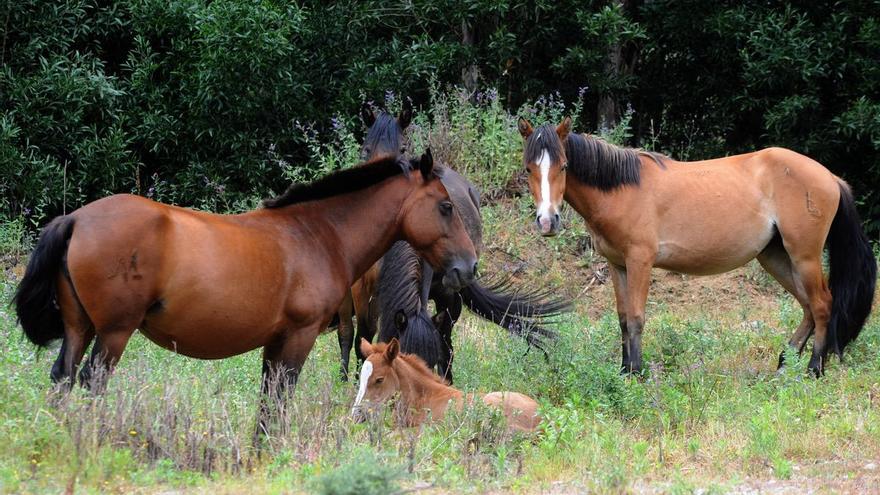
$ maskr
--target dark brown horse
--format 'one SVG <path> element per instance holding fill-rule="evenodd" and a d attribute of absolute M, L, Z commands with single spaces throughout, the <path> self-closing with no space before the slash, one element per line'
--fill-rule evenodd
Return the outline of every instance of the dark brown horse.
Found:
<path fill-rule="evenodd" d="M 535 129 L 523 119 L 518 126 L 525 141 L 523 160 L 529 174 L 529 185 L 537 207 L 536 223 L 542 235 L 554 235 L 559 227 L 559 210 L 563 198 L 588 222 L 598 252 L 609 260 L 622 336 L 623 370 L 638 371 L 642 368 L 641 336 L 645 318 L 645 307 L 652 267 L 699 275 L 721 273 L 740 267 L 754 258 L 802 305 L 804 317 L 788 344 L 800 353 L 811 334 L 814 338 L 809 370 L 821 376 L 829 350 L 839 354 L 858 335 L 871 310 L 876 278 L 877 264 L 861 225 L 849 186 L 816 161 L 788 149 L 770 148 L 752 153 L 698 162 L 679 162 L 657 154 L 619 147 L 585 134 L 570 134 L 571 119 L 565 119 L 559 126 L 545 125 Z M 829 249 L 830 280 L 826 282 L 822 266 L 822 253 L 827 241 Z"/>
<path fill-rule="evenodd" d="M 540 325 L 570 308 L 562 298 L 552 298 L 547 290 L 524 290 L 516 287 L 505 277 L 488 286 L 478 280 L 459 291 L 444 287 L 442 273 L 438 273 L 405 242 L 399 242 L 352 287 L 355 312 L 357 316 L 357 341 L 364 339 L 370 342 L 378 329 L 380 342 L 388 342 L 392 338 L 399 338 L 404 352 L 417 354 L 432 367 L 437 366 L 441 375 L 452 382 L 451 366 L 453 358 L 452 331 L 464 305 L 476 314 L 504 328 L 512 335 L 524 338 L 531 345 L 541 348 L 544 340 L 555 335 Z M 362 157 L 406 152 L 405 129 L 411 120 L 411 109 L 407 105 L 397 117 L 383 111 L 377 112 L 366 106 L 362 111 L 362 118 L 369 127 L 362 149 Z M 451 168 L 446 168 L 442 180 L 479 255 L 482 245 L 482 227 L 479 193 L 475 186 Z M 343 368 L 347 369 L 348 350 L 351 346 L 350 338 L 342 342 Z M 429 299 L 434 301 L 437 312 L 433 316 L 428 312 Z M 365 358 L 356 347 L 359 359 Z M 346 319 L 340 311 L 341 321 Z"/>
<path fill-rule="evenodd" d="M 355 327 L 352 320 L 356 315 L 357 327 L 357 341 L 364 339 L 371 342 L 376 334 L 380 312 L 377 298 L 375 297 L 382 260 L 375 262 L 352 286 L 351 290 L 344 299 L 338 313 L 337 334 L 341 358 L 341 376 L 344 381 L 348 379 L 350 356 L 355 338 Z M 406 103 L 397 118 L 386 112 L 377 112 L 368 104 L 364 104 L 361 111 L 361 118 L 368 129 L 360 152 L 361 160 L 366 161 L 384 156 L 403 156 L 406 150 L 403 132 L 411 121 L 412 113 L 410 105 Z M 360 361 L 364 359 L 359 348 L 354 348 Z"/>
<path fill-rule="evenodd" d="M 352 284 L 397 240 L 405 239 L 444 276 L 448 284 L 457 289 L 472 282 L 477 254 L 441 181 L 442 169 L 435 169 L 429 153 L 419 161 L 385 158 L 332 174 L 311 184 L 291 186 L 282 196 L 265 202 L 265 208 L 239 215 L 218 215 L 161 204 L 133 195 L 115 195 L 89 204 L 68 215 L 56 218 L 44 229 L 14 298 L 16 312 L 27 339 L 40 347 L 63 336 L 66 341 L 63 370 L 54 380 L 72 379 L 88 345 L 97 336 L 95 357 L 88 365 L 114 368 L 135 328 L 164 348 L 192 357 L 207 359 L 225 358 L 263 346 L 263 392 L 269 392 L 269 373 L 281 373 L 277 393 L 294 384 L 319 332 L 327 326 Z"/>

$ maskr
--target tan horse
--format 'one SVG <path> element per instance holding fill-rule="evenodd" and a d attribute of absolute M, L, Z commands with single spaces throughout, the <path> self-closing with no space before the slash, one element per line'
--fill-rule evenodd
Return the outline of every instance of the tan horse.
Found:
<path fill-rule="evenodd" d="M 361 421 L 365 420 L 364 406 L 381 406 L 399 393 L 400 397 L 399 410 L 403 412 L 403 417 L 397 418 L 406 426 L 417 426 L 429 419 L 436 421 L 442 420 L 451 404 L 460 409 L 466 402 L 477 399 L 472 395 L 466 395 L 451 386 L 435 373 L 417 355 L 400 353 L 398 340 L 394 337 L 388 344 L 380 343 L 374 345 L 362 339 L 360 346 L 361 351 L 367 358 L 362 367 L 358 392 L 352 411 L 353 419 Z M 487 406 L 500 409 L 506 418 L 510 429 L 522 431 L 534 431 L 539 424 L 538 404 L 527 396 L 514 392 L 492 392 L 481 397 L 482 402 Z"/>
<path fill-rule="evenodd" d="M 220 215 L 161 204 L 137 196 L 119 195 L 98 200 L 51 222 L 43 231 L 13 301 L 25 335 L 39 347 L 64 336 L 66 343 L 62 373 L 53 380 L 73 379 L 87 345 L 97 336 L 95 360 L 89 366 L 103 365 L 113 369 L 136 328 L 155 343 L 181 354 L 204 359 L 225 358 L 263 346 L 263 391 L 268 393 L 270 372 L 281 373 L 278 394 L 294 383 L 320 331 L 327 326 L 351 286 L 396 240 L 405 239 L 436 268 L 444 271 L 451 287 L 458 288 L 473 281 L 476 259 L 474 247 L 433 165 L 430 153 L 417 162 L 390 157 L 332 174 L 311 184 L 291 186 L 281 197 L 265 202 L 265 208 L 239 215 Z"/>
<path fill-rule="evenodd" d="M 803 306 L 803 320 L 788 343 L 800 353 L 811 335 L 815 335 L 809 370 L 821 376 L 829 350 L 840 355 L 847 344 L 856 338 L 871 310 L 877 269 L 872 250 L 862 229 L 849 186 L 813 159 L 786 149 L 770 148 L 747 154 L 696 162 L 680 162 L 652 153 L 618 147 L 586 134 L 570 134 L 571 119 L 566 118 L 559 126 L 545 125 L 534 130 L 527 120 L 520 120 L 519 130 L 525 141 L 524 162 L 529 174 L 529 187 L 538 208 L 536 222 L 541 235 L 554 235 L 559 227 L 559 210 L 563 198 L 588 222 L 597 251 L 609 261 L 622 335 L 622 369 L 637 372 L 642 368 L 641 338 L 652 267 L 696 275 L 723 273 L 741 266 L 755 258 Z M 822 251 L 828 240 L 831 278 L 827 284 L 822 270 Z"/>

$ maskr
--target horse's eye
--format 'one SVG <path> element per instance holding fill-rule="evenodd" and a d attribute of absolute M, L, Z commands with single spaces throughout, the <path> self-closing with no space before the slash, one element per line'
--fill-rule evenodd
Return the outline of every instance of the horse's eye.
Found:
<path fill-rule="evenodd" d="M 562 163 L 561 169 L 563 170 L 567 170 L 568 166 L 568 162 L 566 161 Z"/>
<path fill-rule="evenodd" d="M 380 384 L 384 381 L 384 377 L 377 377 L 375 381 L 376 384 Z"/>
<path fill-rule="evenodd" d="M 453 208 L 453 204 L 449 201 L 444 201 L 439 204 L 441 214 L 444 216 L 449 216 L 452 214 Z"/>

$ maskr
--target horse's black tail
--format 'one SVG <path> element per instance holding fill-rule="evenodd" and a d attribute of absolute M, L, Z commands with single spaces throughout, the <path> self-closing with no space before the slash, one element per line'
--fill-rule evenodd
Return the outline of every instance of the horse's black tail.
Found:
<path fill-rule="evenodd" d="M 829 284 L 833 299 L 831 314 L 828 326 L 829 343 L 838 355 L 842 355 L 846 346 L 858 336 L 871 310 L 877 274 L 877 264 L 870 244 L 862 228 L 851 191 L 847 185 L 841 182 L 839 207 L 831 226 L 828 243 L 830 271 Z"/>
<path fill-rule="evenodd" d="M 557 335 L 554 331 L 540 326 L 540 324 L 571 310 L 571 303 L 564 299 L 552 297 L 548 291 L 542 290 L 527 292 L 516 291 L 510 278 L 505 278 L 487 287 L 475 282 L 460 291 L 463 302 L 474 313 L 504 328 L 512 335 L 524 338 L 531 345 L 543 350 L 545 341 L 555 339 Z"/>
<path fill-rule="evenodd" d="M 31 255 L 24 275 L 13 298 L 13 302 L 18 319 L 26 337 L 36 346 L 45 347 L 53 340 L 64 337 L 64 329 L 60 311 L 56 299 L 56 281 L 74 226 L 74 219 L 70 216 L 62 216 L 55 219 L 44 228 L 35 249 Z"/>

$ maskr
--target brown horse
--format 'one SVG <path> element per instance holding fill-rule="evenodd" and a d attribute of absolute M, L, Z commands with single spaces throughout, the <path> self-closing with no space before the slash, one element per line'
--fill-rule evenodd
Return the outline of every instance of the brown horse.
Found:
<path fill-rule="evenodd" d="M 265 208 L 239 215 L 218 215 L 156 203 L 138 196 L 118 195 L 98 200 L 53 221 L 44 229 L 13 300 L 25 336 L 39 347 L 64 336 L 65 344 L 63 374 L 55 380 L 72 379 L 87 346 L 97 336 L 98 351 L 89 366 L 105 365 L 109 370 L 118 362 L 135 328 L 159 345 L 184 355 L 206 359 L 225 358 L 263 346 L 263 392 L 268 392 L 268 374 L 281 372 L 277 393 L 294 384 L 319 332 L 327 326 L 349 288 L 396 240 L 405 239 L 439 270 L 443 270 L 450 285 L 458 288 L 471 282 L 475 273 L 476 253 L 440 179 L 443 169 L 435 169 L 429 152 L 418 162 L 389 157 L 335 173 L 311 184 L 291 186 L 282 196 L 265 202 Z"/>
<path fill-rule="evenodd" d="M 399 411 L 404 414 L 398 418 L 404 426 L 418 426 L 428 419 L 436 421 L 442 420 L 451 403 L 460 408 L 467 402 L 477 400 L 472 394 L 467 396 L 451 386 L 435 373 L 416 355 L 399 353 L 399 341 L 395 338 L 388 343 L 371 344 L 365 340 L 361 340 L 360 349 L 368 357 L 362 367 L 359 384 L 359 390 L 352 409 L 352 416 L 357 422 L 365 419 L 364 406 L 379 406 L 391 400 L 396 394 L 400 394 Z M 534 431 L 539 424 L 538 405 L 532 398 L 516 392 L 492 392 L 480 398 L 485 405 L 500 409 L 507 419 L 509 428 L 521 431 Z"/>
<path fill-rule="evenodd" d="M 559 227 L 559 210 L 563 198 L 585 219 L 592 233 L 596 250 L 609 260 L 622 335 L 622 366 L 625 371 L 640 371 L 642 365 L 641 338 L 651 271 L 654 266 L 677 272 L 700 275 L 722 273 L 741 266 L 755 258 L 803 306 L 803 320 L 788 343 L 800 353 L 811 335 L 815 335 L 809 369 L 817 376 L 822 374 L 829 350 L 841 355 L 846 345 L 856 338 L 871 310 L 877 270 L 871 247 L 862 229 L 849 186 L 816 161 L 787 149 L 771 148 L 747 154 L 696 162 L 679 162 L 657 154 L 618 147 L 586 134 L 570 134 L 571 119 L 566 118 L 559 126 L 545 125 L 534 130 L 527 120 L 521 120 L 518 127 L 525 141 L 523 160 L 529 174 L 529 187 L 538 208 L 536 222 L 541 235 L 554 235 Z M 822 251 L 828 240 L 831 279 L 826 283 L 822 267 Z"/>

